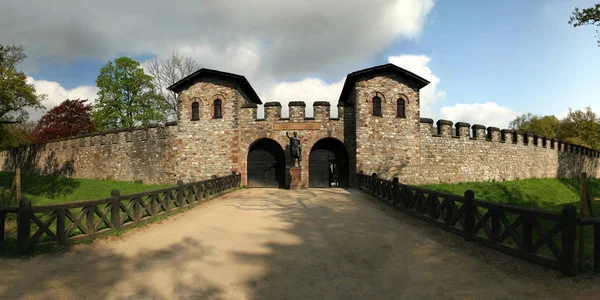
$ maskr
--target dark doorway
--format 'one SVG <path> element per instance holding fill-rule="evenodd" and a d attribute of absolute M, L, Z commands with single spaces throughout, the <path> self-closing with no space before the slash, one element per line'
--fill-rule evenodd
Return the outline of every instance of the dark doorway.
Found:
<path fill-rule="evenodd" d="M 349 187 L 349 163 L 348 154 L 344 145 L 338 140 L 331 138 L 326 138 L 318 141 L 312 148 L 309 158 L 309 187 Z"/>
<path fill-rule="evenodd" d="M 269 139 L 261 139 L 253 144 L 249 150 L 247 162 L 247 167 L 248 187 L 267 187 L 282 188 L 285 184 L 285 158 L 283 150 L 279 144 L 273 140 Z"/>

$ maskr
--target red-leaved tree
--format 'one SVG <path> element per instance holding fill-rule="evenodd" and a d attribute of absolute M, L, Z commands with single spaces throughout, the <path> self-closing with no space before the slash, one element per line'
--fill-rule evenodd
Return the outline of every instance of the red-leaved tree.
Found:
<path fill-rule="evenodd" d="M 91 121 L 90 114 L 92 108 L 91 104 L 86 104 L 86 100 L 66 100 L 46 113 L 39 121 L 31 135 L 33 141 L 38 142 L 45 142 L 61 138 L 70 137 L 91 132 L 95 130 L 95 124 Z"/>

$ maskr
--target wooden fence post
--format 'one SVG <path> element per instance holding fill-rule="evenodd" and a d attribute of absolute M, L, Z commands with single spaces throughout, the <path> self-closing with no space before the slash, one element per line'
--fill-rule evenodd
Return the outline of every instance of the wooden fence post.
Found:
<path fill-rule="evenodd" d="M 401 206 L 400 195 L 399 186 L 398 188 L 399 181 L 398 177 L 394 177 L 392 181 L 392 205 L 395 209 L 397 206 Z"/>
<path fill-rule="evenodd" d="M 575 252 L 576 244 L 577 228 L 576 224 L 577 220 L 577 213 L 576 208 L 572 205 L 568 204 L 563 207 L 562 212 L 562 222 L 564 222 L 565 226 L 562 233 L 562 246 L 563 256 L 561 260 L 561 270 L 562 274 L 569 277 L 576 275 L 576 250 Z"/>
<path fill-rule="evenodd" d="M 5 222 L 7 217 L 7 213 L 3 212 L 0 212 L 0 245 L 4 242 L 5 238 Z"/>
<path fill-rule="evenodd" d="M 491 238 L 492 242 L 496 243 L 500 234 L 501 227 L 500 220 L 500 213 L 499 211 L 494 209 L 492 212 L 491 221 L 492 219 Z"/>
<path fill-rule="evenodd" d="M 600 225 L 596 224 L 594 226 L 594 272 L 600 272 Z"/>
<path fill-rule="evenodd" d="M 585 211 L 587 199 L 586 193 L 587 191 L 587 174 L 583 171 L 580 176 L 580 218 L 585 218 Z M 579 270 L 583 270 L 585 263 L 585 234 L 584 232 L 585 226 L 580 224 L 579 229 Z"/>
<path fill-rule="evenodd" d="M 464 214 L 465 218 L 465 223 L 464 227 L 465 235 L 464 237 L 465 241 L 469 241 L 473 233 L 475 220 L 474 207 L 473 202 L 474 196 L 474 192 L 471 190 L 467 190 L 464 194 L 464 201 L 463 205 L 465 206 Z"/>
<path fill-rule="evenodd" d="M 183 182 L 182 180 L 178 180 L 177 183 L 178 188 L 177 188 L 176 192 L 177 191 L 176 199 L 178 208 L 182 209 L 181 208 L 183 205 L 183 198 L 184 190 L 182 186 L 183 186 Z"/>
<path fill-rule="evenodd" d="M 22 198 L 19 204 L 17 219 L 17 240 L 19 252 L 22 254 L 26 254 L 30 252 L 30 240 L 31 236 L 30 229 L 31 218 L 32 208 L 31 201 L 25 198 Z"/>
<path fill-rule="evenodd" d="M 65 222 L 66 220 L 66 209 L 60 209 L 59 212 L 57 219 L 56 231 L 57 241 L 60 244 L 66 244 L 67 239 L 66 234 Z"/>
<path fill-rule="evenodd" d="M 111 222 L 113 226 L 113 229 L 118 230 L 120 230 L 121 225 L 120 212 L 120 204 L 121 200 L 120 197 L 120 193 L 118 190 L 114 189 L 111 192 L 112 203 L 111 210 Z"/>

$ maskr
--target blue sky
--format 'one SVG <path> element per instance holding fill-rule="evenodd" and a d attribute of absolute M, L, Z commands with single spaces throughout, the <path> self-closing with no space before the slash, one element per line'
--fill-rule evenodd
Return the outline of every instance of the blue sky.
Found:
<path fill-rule="evenodd" d="M 35 30 L 0 33 L 0 44 L 23 44 L 29 57 L 22 67 L 32 78 L 39 90 L 52 96 L 46 106 L 50 107 L 69 97 L 82 96 L 93 97 L 96 75 L 106 62 L 120 55 L 130 56 L 142 62 L 154 55 L 164 55 L 173 50 L 192 56 L 203 66 L 244 74 L 264 101 L 321 100 L 336 101 L 345 75 L 359 69 L 391 61 L 433 81 L 423 101 L 422 116 L 505 127 L 515 115 L 524 113 L 564 115 L 568 108 L 580 109 L 591 104 L 596 112 L 600 112 L 600 49 L 597 45 L 594 26 L 574 28 L 566 23 L 575 7 L 591 7 L 596 1 L 535 0 L 521 1 L 464 1 L 399 0 L 395 1 L 373 1 L 369 6 L 346 9 L 335 1 L 320 10 L 302 6 L 287 8 L 267 3 L 259 12 L 256 3 L 248 8 L 248 19 L 241 13 L 234 18 L 229 16 L 245 9 L 239 3 L 227 5 L 220 2 L 203 1 L 189 16 L 174 17 L 161 23 L 151 15 L 154 11 L 135 15 L 137 23 L 130 21 L 139 7 L 124 8 L 121 16 L 111 13 L 108 7 L 81 7 L 70 15 L 68 7 L 64 9 L 66 23 L 43 19 L 44 7 L 28 17 L 39 17 L 39 28 L 50 28 L 41 38 Z M 22 8 L 13 3 L 4 8 L 8 15 Z M 213 28 L 202 31 L 207 18 Z M 91 12 L 88 18 L 80 16 L 86 9 Z"/>

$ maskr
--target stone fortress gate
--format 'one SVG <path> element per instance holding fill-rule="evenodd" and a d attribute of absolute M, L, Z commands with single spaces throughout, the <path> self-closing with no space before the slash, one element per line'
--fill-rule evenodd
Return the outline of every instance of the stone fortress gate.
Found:
<path fill-rule="evenodd" d="M 18 167 L 31 172 L 97 179 L 106 178 L 129 181 L 138 180 L 148 183 L 172 183 L 179 179 L 188 182 L 237 172 L 242 174 L 242 185 L 253 187 L 288 187 L 290 182 L 289 170 L 294 164 L 289 152 L 287 132 L 291 135 L 296 131 L 303 145 L 301 162 L 303 187 L 354 186 L 356 172 L 375 173 L 384 178 L 398 177 L 401 182 L 410 184 L 494 180 L 509 180 L 536 177 L 573 177 L 584 171 L 593 176 L 600 174 L 599 151 L 529 134 L 518 134 L 508 130 L 439 119 L 434 130 L 433 119 L 421 118 L 419 108 L 419 92 L 429 81 L 390 63 L 350 73 L 346 78 L 337 106 L 331 107 L 329 102 L 318 101 L 313 104 L 314 117 L 306 118 L 306 104 L 300 101 L 289 102 L 289 118 L 281 118 L 281 104 L 277 102 L 264 103 L 264 119 L 257 119 L 257 105 L 263 103 L 246 78 L 240 75 L 202 68 L 168 88 L 180 96 L 178 121 L 159 126 L 153 126 L 98 133 L 0 152 L 0 170 L 13 170 Z M 331 118 L 331 109 L 337 109 L 337 118 Z"/>

